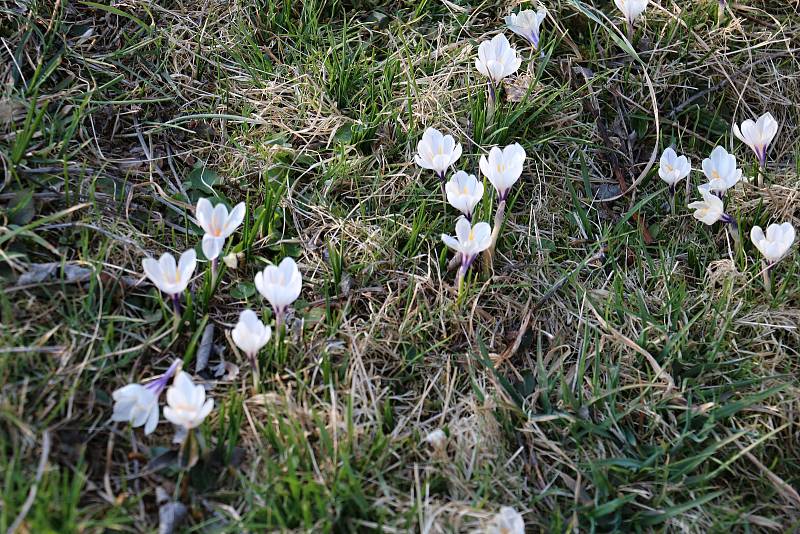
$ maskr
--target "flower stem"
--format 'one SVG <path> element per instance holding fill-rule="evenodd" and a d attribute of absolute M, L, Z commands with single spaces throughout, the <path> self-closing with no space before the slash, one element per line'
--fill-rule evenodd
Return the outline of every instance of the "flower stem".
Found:
<path fill-rule="evenodd" d="M 180 294 L 172 294 L 171 298 L 174 311 L 174 325 L 176 329 L 179 325 L 181 320 L 182 309 L 180 301 Z"/>
<path fill-rule="evenodd" d="M 675 204 L 676 188 L 674 184 L 669 186 L 669 190 L 670 202 L 669 206 L 670 208 L 670 213 L 674 214 L 675 212 Z"/>
<path fill-rule="evenodd" d="M 258 367 L 258 363 L 257 354 L 248 354 L 249 359 L 252 370 L 253 380 L 253 395 L 258 394 L 260 389 L 260 375 Z"/>
<path fill-rule="evenodd" d="M 461 308 L 460 307 L 465 293 L 464 289 L 465 285 L 465 279 L 467 270 L 466 266 L 462 264 L 458 271 L 457 278 L 457 307 Z"/>
<path fill-rule="evenodd" d="M 770 263 L 765 265 L 766 261 L 765 263 L 762 259 L 762 275 L 765 288 L 768 295 L 772 296 L 771 273 L 774 263 Z"/>
<path fill-rule="evenodd" d="M 218 258 L 214 258 L 211 262 L 211 281 L 212 291 L 215 286 L 218 272 Z"/>
<path fill-rule="evenodd" d="M 490 77 L 488 84 L 489 97 L 487 105 L 487 111 L 486 124 L 487 126 L 492 123 L 496 105 L 496 89 L 493 81 Z"/>
<path fill-rule="evenodd" d="M 491 243 L 485 254 L 485 264 L 484 262 L 485 272 L 488 274 L 493 264 L 493 260 L 497 241 L 499 237 L 500 229 L 504 221 L 505 216 L 506 200 L 504 199 L 499 201 L 498 208 L 495 215 L 494 221 L 494 225 L 491 236 Z"/>

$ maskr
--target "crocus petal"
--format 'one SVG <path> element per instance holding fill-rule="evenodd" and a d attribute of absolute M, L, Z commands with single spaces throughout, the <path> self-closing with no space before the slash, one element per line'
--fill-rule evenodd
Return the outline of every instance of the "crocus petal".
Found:
<path fill-rule="evenodd" d="M 243 221 L 246 211 L 246 205 L 242 202 L 235 206 L 228 216 L 222 231 L 223 237 L 228 237 L 240 226 Z"/>

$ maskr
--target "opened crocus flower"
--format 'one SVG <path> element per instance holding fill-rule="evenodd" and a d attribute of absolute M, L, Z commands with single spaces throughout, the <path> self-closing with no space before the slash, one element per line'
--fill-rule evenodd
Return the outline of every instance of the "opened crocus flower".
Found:
<path fill-rule="evenodd" d="M 260 294 L 271 304 L 276 316 L 276 324 L 281 325 L 289 305 L 293 303 L 300 295 L 302 286 L 302 276 L 293 258 L 288 257 L 283 259 L 278 266 L 271 265 L 266 267 L 263 271 L 256 274 L 255 279 L 255 285 Z"/>
<path fill-rule="evenodd" d="M 477 256 L 491 245 L 491 228 L 488 223 L 480 222 L 472 226 L 466 218 L 460 217 L 456 223 L 456 236 L 454 237 L 444 234 L 441 237 L 446 246 L 454 250 L 459 254 L 461 266 L 459 272 L 460 277 L 462 280 L 470 266 Z"/>
<path fill-rule="evenodd" d="M 467 219 L 471 221 L 473 212 L 475 207 L 480 201 L 483 195 L 484 189 L 483 183 L 479 182 L 474 175 L 470 175 L 463 171 L 457 171 L 451 178 L 445 187 L 446 194 L 448 202 L 455 208 L 459 210 Z"/>
<path fill-rule="evenodd" d="M 511 14 L 505 17 L 505 22 L 508 28 L 514 33 L 526 39 L 534 49 L 538 49 L 539 43 L 541 22 L 547 17 L 547 10 L 541 7 L 535 12 L 532 10 L 525 10 L 521 11 L 517 14 Z"/>
<path fill-rule="evenodd" d="M 145 258 L 142 263 L 145 274 L 157 288 L 171 297 L 175 308 L 176 314 L 180 316 L 180 307 L 179 296 L 187 289 L 196 265 L 196 254 L 193 248 L 183 252 L 177 264 L 173 254 L 165 253 L 157 260 L 150 258 Z"/>
<path fill-rule="evenodd" d="M 630 28 L 632 28 L 634 22 L 646 9 L 648 4 L 648 0 L 614 0 L 617 7 L 623 14 Z"/>
<path fill-rule="evenodd" d="M 417 146 L 417 153 L 415 156 L 415 161 L 417 165 L 425 169 L 432 170 L 436 173 L 440 180 L 444 181 L 446 173 L 450 166 L 454 164 L 462 154 L 462 148 L 460 144 L 455 142 L 453 136 L 449 135 L 444 135 L 438 130 L 429 126 L 425 131 Z"/>
<path fill-rule="evenodd" d="M 526 155 L 525 151 L 520 144 L 514 143 L 501 150 L 499 147 L 494 147 L 490 150 L 488 158 L 482 155 L 479 164 L 481 171 L 488 179 L 498 192 L 500 202 L 506 200 L 511 189 L 521 176 Z"/>
<path fill-rule="evenodd" d="M 238 322 L 232 331 L 231 335 L 236 346 L 244 352 L 250 360 L 255 367 L 257 353 L 267 344 L 271 337 L 271 328 L 263 324 L 254 311 L 247 309 L 240 314 Z"/>
<path fill-rule="evenodd" d="M 517 512 L 514 508 L 508 507 L 502 507 L 489 524 L 486 533 L 489 534 L 525 534 L 525 525 L 521 514 Z"/>
<path fill-rule="evenodd" d="M 202 250 L 207 259 L 211 261 L 216 261 L 224 246 L 225 241 L 241 224 L 244 218 L 246 209 L 243 202 L 236 205 L 229 213 L 227 208 L 224 204 L 220 203 L 213 207 L 208 199 L 202 198 L 197 201 L 196 212 L 196 217 L 199 225 L 205 233 L 202 240 Z"/>
<path fill-rule="evenodd" d="M 490 40 L 483 41 L 479 46 L 478 51 L 478 56 L 475 61 L 476 69 L 483 75 L 489 79 L 490 98 L 493 104 L 496 98 L 496 89 L 502 79 L 516 72 L 521 63 L 521 59 L 503 34 L 499 34 Z"/>
<path fill-rule="evenodd" d="M 766 235 L 760 226 L 754 226 L 751 230 L 750 236 L 753 243 L 767 261 L 770 267 L 785 257 L 794 242 L 796 235 L 795 230 L 791 223 L 787 222 L 780 224 L 772 224 L 767 227 Z"/>
<path fill-rule="evenodd" d="M 703 201 L 696 201 L 689 204 L 688 207 L 695 210 L 693 217 L 707 225 L 712 225 L 720 220 L 726 223 L 735 223 L 734 219 L 724 212 L 724 205 L 722 199 L 708 191 L 700 191 L 703 197 Z"/>
<path fill-rule="evenodd" d="M 206 399 L 206 392 L 203 385 L 195 385 L 187 373 L 180 370 L 175 377 L 172 384 L 168 389 L 166 394 L 167 404 L 163 410 L 165 418 L 179 428 L 175 441 L 182 442 L 188 431 L 201 425 L 203 421 L 213 409 L 214 403 L 213 399 Z"/>
<path fill-rule="evenodd" d="M 706 191 L 712 192 L 721 196 L 729 189 L 736 185 L 740 181 L 742 176 L 742 171 L 736 167 L 736 159 L 734 155 L 730 154 L 721 146 L 717 146 L 712 152 L 710 156 L 702 161 L 702 169 L 709 182 L 699 187 L 701 192 Z"/>
<path fill-rule="evenodd" d="M 147 436 L 154 431 L 159 421 L 159 414 L 158 399 L 161 393 L 165 389 L 168 382 L 179 368 L 182 363 L 182 360 L 175 360 L 166 372 L 155 379 L 143 385 L 138 383 L 130 384 L 116 390 L 111 394 L 114 402 L 112 421 L 119 422 L 129 422 L 133 428 L 144 426 L 144 431 Z"/>
<path fill-rule="evenodd" d="M 733 128 L 733 132 L 735 136 L 751 148 L 757 156 L 760 167 L 764 168 L 766 160 L 766 155 L 769 145 L 776 135 L 778 128 L 778 123 L 768 111 L 755 121 L 749 119 L 744 121 L 740 127 L 734 123 Z"/>

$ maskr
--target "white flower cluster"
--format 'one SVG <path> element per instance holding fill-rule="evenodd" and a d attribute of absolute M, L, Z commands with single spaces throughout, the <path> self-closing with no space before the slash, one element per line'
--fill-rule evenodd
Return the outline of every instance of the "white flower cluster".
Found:
<path fill-rule="evenodd" d="M 193 429 L 200 425 L 213 409 L 213 399 L 206 399 L 205 387 L 194 383 L 188 374 L 179 370 L 181 361 L 176 360 L 167 372 L 145 385 L 133 383 L 118 389 L 111 395 L 114 401 L 113 421 L 130 423 L 134 427 L 145 426 L 145 434 L 153 433 L 159 421 L 158 399 L 170 378 L 175 377 L 167 392 L 167 403 L 163 410 L 164 417 L 177 427 L 176 440 L 181 441 Z M 204 231 L 201 247 L 205 256 L 211 262 L 212 280 L 216 273 L 217 259 L 224 249 L 226 239 L 235 233 L 244 220 L 247 206 L 240 202 L 230 212 L 222 202 L 213 207 L 209 199 L 200 198 L 196 206 L 195 213 L 198 226 Z M 272 305 L 277 327 L 281 326 L 285 320 L 289 306 L 299 297 L 302 287 L 302 276 L 294 260 L 287 256 L 276 266 L 271 264 L 255 275 L 254 283 L 256 290 Z M 193 248 L 182 253 L 178 262 L 171 253 L 164 253 L 159 259 L 145 258 L 142 263 L 144 273 L 154 286 L 172 298 L 177 318 L 181 315 L 180 296 L 188 289 L 196 267 L 196 254 Z M 271 339 L 272 329 L 261 321 L 253 310 L 244 309 L 231 333 L 232 342 L 250 359 L 254 375 L 257 376 L 257 354 Z M 236 268 L 238 261 L 236 253 L 224 258 L 227 266 Z"/>
<path fill-rule="evenodd" d="M 697 187 L 703 199 L 688 204 L 689 208 L 694 210 L 693 217 L 709 226 L 719 221 L 736 226 L 735 218 L 725 212 L 724 205 L 724 198 L 727 191 L 733 188 L 742 180 L 743 172 L 737 165 L 736 157 L 721 146 L 716 146 L 708 157 L 702 161 L 702 170 L 708 182 Z M 750 237 L 754 245 L 762 254 L 770 267 L 786 256 L 795 240 L 796 233 L 794 228 L 788 221 L 781 224 L 774 223 L 768 226 L 765 233 L 761 227 L 756 225 L 751 228 Z M 747 120 L 740 126 L 734 124 L 732 130 L 734 135 L 750 147 L 756 155 L 760 173 L 765 169 L 767 151 L 778 130 L 778 123 L 769 112 L 755 120 Z M 670 195 L 674 196 L 676 183 L 690 175 L 691 165 L 686 156 L 680 156 L 670 147 L 663 152 L 660 160 L 659 175 L 669 186 Z"/>

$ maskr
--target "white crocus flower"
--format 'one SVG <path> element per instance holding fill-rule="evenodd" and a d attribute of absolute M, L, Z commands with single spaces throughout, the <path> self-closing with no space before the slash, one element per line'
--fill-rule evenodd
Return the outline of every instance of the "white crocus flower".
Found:
<path fill-rule="evenodd" d="M 702 161 L 702 169 L 709 182 L 699 187 L 701 191 L 709 191 L 722 195 L 729 189 L 736 185 L 742 179 L 742 171 L 736 167 L 736 159 L 734 155 L 730 154 L 721 146 L 715 147 L 710 156 Z"/>
<path fill-rule="evenodd" d="M 490 150 L 488 158 L 482 155 L 479 164 L 481 171 L 488 179 L 498 192 L 500 202 L 506 200 L 512 187 L 519 179 L 523 170 L 523 166 L 526 155 L 525 151 L 521 145 L 514 143 L 501 150 L 499 147 L 494 147 Z"/>
<path fill-rule="evenodd" d="M 525 10 L 521 11 L 517 14 L 511 14 L 505 17 L 505 22 L 508 28 L 514 33 L 526 39 L 534 49 L 538 48 L 539 44 L 541 22 L 547 17 L 547 10 L 541 7 L 535 12 L 532 10 Z"/>
<path fill-rule="evenodd" d="M 488 223 L 480 222 L 472 226 L 466 218 L 460 217 L 456 223 L 456 235 L 455 237 L 444 234 L 441 237 L 445 245 L 454 250 L 460 255 L 461 263 L 461 275 L 465 274 L 471 264 L 477 256 L 491 245 L 491 228 Z"/>
<path fill-rule="evenodd" d="M 670 191 L 674 191 L 676 184 L 691 173 L 691 165 L 687 157 L 683 155 L 678 156 L 674 149 L 668 147 L 663 153 L 660 159 L 659 170 L 659 177 L 670 186 Z"/>
<path fill-rule="evenodd" d="M 733 219 L 724 212 L 724 205 L 722 199 L 708 191 L 700 191 L 703 197 L 703 201 L 696 201 L 689 204 L 688 208 L 696 210 L 693 215 L 696 219 L 707 225 L 711 225 L 721 220 L 726 223 L 732 223 Z"/>
<path fill-rule="evenodd" d="M 129 384 L 114 391 L 112 395 L 114 402 L 112 420 L 116 422 L 128 422 L 135 428 L 145 426 L 144 433 L 148 434 L 152 433 L 158 424 L 159 414 L 158 399 L 154 392 L 140 384 Z"/>
<path fill-rule="evenodd" d="M 501 508 L 489 524 L 486 530 L 486 534 L 525 534 L 525 525 L 522 515 L 513 508 L 505 506 Z"/>
<path fill-rule="evenodd" d="M 293 258 L 288 257 L 283 259 L 278 266 L 271 265 L 266 267 L 262 272 L 258 272 L 255 277 L 255 285 L 260 294 L 270 303 L 276 315 L 277 323 L 281 322 L 289 305 L 293 303 L 300 295 L 302 286 L 302 276 Z"/>
<path fill-rule="evenodd" d="M 233 234 L 243 221 L 246 209 L 243 202 L 236 205 L 229 213 L 227 208 L 224 204 L 220 203 L 213 207 L 208 199 L 200 198 L 196 207 L 196 217 L 199 225 L 205 233 L 202 240 L 202 250 L 208 260 L 216 260 L 223 248 L 226 238 Z"/>
<path fill-rule="evenodd" d="M 735 136 L 751 148 L 755 153 L 762 168 L 764 167 L 766 159 L 766 155 L 768 147 L 776 135 L 778 128 L 778 123 L 768 111 L 755 121 L 749 119 L 744 121 L 740 127 L 734 123 L 733 128 L 733 132 Z"/>
<path fill-rule="evenodd" d="M 203 385 L 195 385 L 188 374 L 182 371 L 176 375 L 172 384 L 167 390 L 167 405 L 163 410 L 166 419 L 184 431 L 190 430 L 199 426 L 212 410 L 214 405 L 213 399 L 206 399 L 206 392 Z M 182 437 L 185 432 L 179 432 L 178 437 Z"/>
<path fill-rule="evenodd" d="M 437 174 L 440 180 L 444 180 L 445 174 L 450 166 L 454 164 L 462 154 L 462 148 L 460 144 L 455 142 L 453 136 L 449 135 L 444 135 L 438 130 L 429 126 L 425 131 L 417 146 L 417 153 L 414 158 L 417 165 L 425 169 L 432 170 Z"/>
<path fill-rule="evenodd" d="M 648 0 L 615 0 L 615 4 L 625 17 L 629 25 L 632 26 L 634 22 L 646 9 L 648 5 Z"/>
<path fill-rule="evenodd" d="M 477 180 L 475 176 L 462 171 L 457 171 L 446 184 L 445 189 L 448 202 L 455 208 L 464 214 L 467 219 L 471 220 L 475 206 L 479 203 L 482 198 L 484 191 L 483 183 Z"/>
<path fill-rule="evenodd" d="M 147 436 L 154 431 L 159 421 L 159 414 L 158 399 L 161 393 L 165 388 L 168 381 L 182 364 L 181 360 L 175 360 L 165 373 L 154 380 L 144 385 L 136 383 L 127 385 L 114 391 L 112 395 L 114 402 L 112 420 L 116 422 L 129 422 L 133 428 L 144 426 L 144 431 Z"/>
<path fill-rule="evenodd" d="M 241 312 L 240 317 L 236 325 L 231 334 L 234 342 L 238 348 L 242 350 L 251 360 L 254 360 L 257 354 L 269 341 L 271 337 L 271 328 L 263 324 L 254 311 L 247 309 Z"/>
<path fill-rule="evenodd" d="M 476 69 L 483 75 L 489 79 L 492 90 L 492 97 L 494 100 L 494 88 L 500 83 L 502 79 L 516 72 L 521 64 L 521 59 L 514 48 L 510 44 L 504 34 L 499 34 L 490 40 L 483 41 L 479 46 L 478 51 L 478 56 L 475 61 Z"/>
<path fill-rule="evenodd" d="M 151 258 L 145 258 L 142 263 L 145 274 L 158 289 L 172 297 L 173 301 L 177 301 L 179 295 L 185 291 L 190 281 L 196 265 L 196 254 L 194 249 L 189 249 L 183 253 L 177 263 L 173 255 L 165 252 L 158 260 Z"/>
<path fill-rule="evenodd" d="M 750 236 L 753 243 L 770 264 L 773 265 L 784 257 L 788 252 L 794 242 L 796 235 L 795 230 L 791 223 L 787 222 L 780 224 L 772 224 L 767 227 L 766 231 L 766 235 L 760 226 L 754 226 L 751 230 Z"/>

